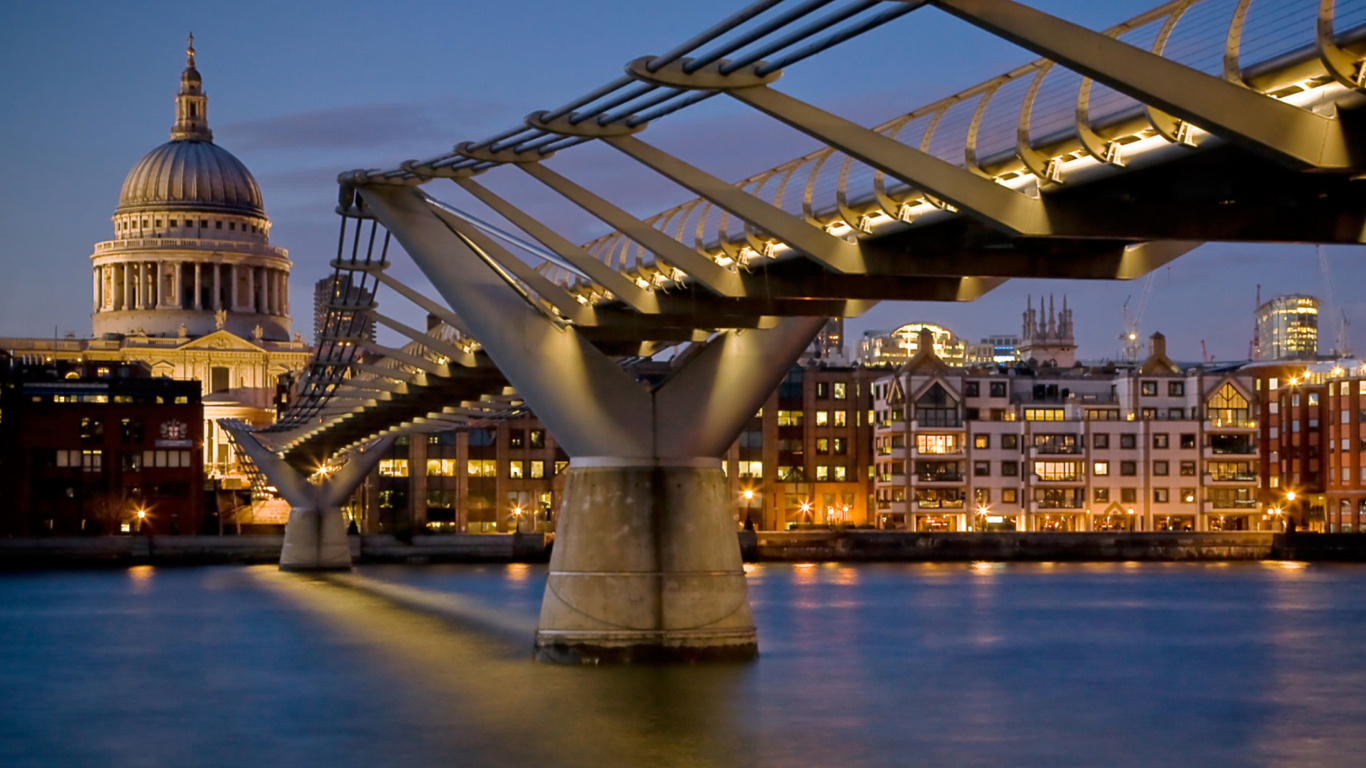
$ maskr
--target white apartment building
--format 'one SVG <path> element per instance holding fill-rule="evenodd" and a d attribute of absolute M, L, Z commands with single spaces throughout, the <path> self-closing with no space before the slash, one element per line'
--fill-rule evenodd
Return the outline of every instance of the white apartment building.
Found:
<path fill-rule="evenodd" d="M 1134 369 L 1070 367 L 952 368 L 934 355 L 932 345 L 924 345 L 903 368 L 874 382 L 874 520 L 880 528 L 926 531 L 1015 530 L 1021 531 L 1186 530 L 1198 531 L 1271 529 L 1277 523 L 1257 506 L 1258 447 L 1253 379 L 1234 370 L 1180 369 L 1166 357 L 1164 337 L 1153 334 L 1150 357 Z"/>

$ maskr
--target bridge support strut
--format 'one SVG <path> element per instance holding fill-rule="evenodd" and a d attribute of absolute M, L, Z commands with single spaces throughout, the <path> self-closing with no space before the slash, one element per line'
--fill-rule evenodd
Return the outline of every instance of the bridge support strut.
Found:
<path fill-rule="evenodd" d="M 461 230 L 469 224 L 446 213 L 416 189 L 374 185 L 357 189 L 367 206 L 394 235 L 507 378 L 571 456 L 535 645 L 537 659 L 559 662 L 655 661 L 752 658 L 758 652 L 730 499 L 720 458 L 825 322 L 825 317 L 789 317 L 766 329 L 722 332 L 678 357 L 671 375 L 658 385 L 643 384 L 589 342 L 576 327 L 555 322 L 491 266 L 474 239 Z"/>
<path fill-rule="evenodd" d="M 239 425 L 223 425 L 230 431 L 237 446 L 249 455 L 257 467 L 291 507 L 279 564 L 280 570 L 297 571 L 351 570 L 352 562 L 341 505 L 377 463 L 394 439 L 394 435 L 384 437 L 363 452 L 354 454 L 349 462 L 316 484 L 256 440 L 254 436 Z"/>

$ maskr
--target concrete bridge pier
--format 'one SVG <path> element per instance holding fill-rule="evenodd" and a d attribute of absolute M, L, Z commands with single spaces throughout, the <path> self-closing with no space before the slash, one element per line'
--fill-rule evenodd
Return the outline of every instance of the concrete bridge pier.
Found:
<path fill-rule="evenodd" d="M 490 264 L 502 258 L 474 229 L 411 187 L 375 185 L 356 189 L 366 206 L 395 236 L 474 337 L 571 457 L 535 644 L 537 659 L 559 662 L 674 661 L 753 658 L 757 643 L 721 457 L 823 325 L 825 317 L 793 317 L 773 320 L 770 328 L 720 332 L 679 356 L 672 375 L 660 384 L 641 383 L 586 339 L 576 326 L 557 322 Z M 564 296 L 542 298 L 563 303 Z"/>
<path fill-rule="evenodd" d="M 236 445 L 250 456 L 253 462 L 290 506 L 279 566 L 281 570 L 294 571 L 351 570 L 352 562 L 341 505 L 374 467 L 395 438 L 394 434 L 386 436 L 362 452 L 354 454 L 349 462 L 333 472 L 317 474 L 315 483 L 263 445 L 239 423 L 222 425 L 231 433 Z"/>

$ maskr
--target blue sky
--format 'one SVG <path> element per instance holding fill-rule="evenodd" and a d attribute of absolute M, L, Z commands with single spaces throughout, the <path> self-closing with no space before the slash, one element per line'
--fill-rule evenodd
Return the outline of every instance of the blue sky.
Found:
<path fill-rule="evenodd" d="M 311 283 L 326 274 L 336 237 L 335 175 L 346 168 L 389 166 L 497 132 L 612 79 L 635 56 L 662 52 L 739 8 L 740 2 L 649 3 L 627 2 L 489 4 L 464 2 L 325 3 L 20 2 L 0 6 L 0 105 L 0 152 L 7 183 L 0 187 L 0 254 L 6 277 L 0 284 L 0 336 L 89 332 L 89 258 L 94 243 L 112 236 L 110 219 L 124 175 L 141 156 L 167 139 L 187 32 L 193 29 L 216 142 L 236 154 L 256 175 L 275 226 L 271 241 L 292 252 L 294 328 L 310 336 Z M 791 68 L 778 86 L 789 93 L 870 125 L 987 79 L 1033 58 L 935 10 L 922 9 L 856 41 Z M 1202 338 L 1217 359 L 1243 358 L 1251 333 L 1255 286 L 1266 296 L 1295 291 L 1325 296 L 1317 251 L 1312 247 L 1209 244 L 1157 273 L 1143 327 L 1164 332 L 1175 357 L 1198 360 Z M 1082 357 L 1115 356 L 1124 300 L 1141 294 L 1142 284 L 1017 280 L 970 305 L 887 303 L 848 325 L 852 334 L 913 321 L 938 322 L 971 339 L 998 332 L 1017 333 L 1027 294 L 1066 294 L 1074 311 Z M 651 126 L 643 137 L 722 177 L 740 178 L 812 149 L 811 141 L 726 99 L 715 99 Z M 690 196 L 599 146 L 571 149 L 548 164 L 644 217 Z M 573 238 L 582 241 L 603 231 L 583 214 L 519 182 L 516 172 L 499 170 L 482 177 Z M 1336 302 L 1352 319 L 1359 350 L 1366 325 L 1366 267 L 1360 247 L 1327 250 Z M 1031 0 L 1031 4 L 1096 29 L 1150 8 L 1153 0 Z M 435 195 L 478 214 L 481 209 L 446 181 L 427 187 Z M 400 256 L 400 274 L 417 274 Z"/>

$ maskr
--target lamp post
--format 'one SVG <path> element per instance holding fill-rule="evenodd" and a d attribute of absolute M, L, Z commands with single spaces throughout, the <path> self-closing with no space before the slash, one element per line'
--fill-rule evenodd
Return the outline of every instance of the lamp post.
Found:
<path fill-rule="evenodd" d="M 137 515 L 137 532 L 141 534 L 143 525 L 147 517 L 147 513 L 145 509 L 139 508 L 136 513 Z"/>
<path fill-rule="evenodd" d="M 520 504 L 513 506 L 514 528 L 513 534 L 520 534 L 520 522 L 524 511 Z"/>

